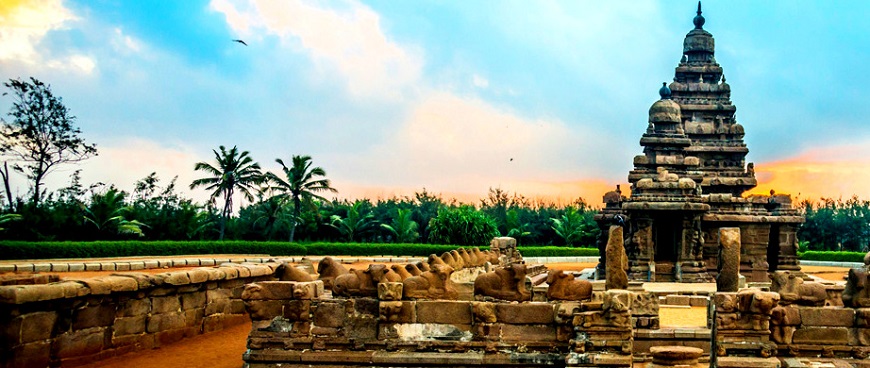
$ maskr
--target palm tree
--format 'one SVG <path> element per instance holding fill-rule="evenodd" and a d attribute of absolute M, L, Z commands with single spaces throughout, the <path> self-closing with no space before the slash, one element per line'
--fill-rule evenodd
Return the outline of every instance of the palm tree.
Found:
<path fill-rule="evenodd" d="M 84 222 L 94 225 L 100 234 L 109 234 L 113 233 L 122 234 L 132 234 L 140 237 L 145 236 L 141 227 L 147 227 L 147 225 L 137 220 L 127 220 L 127 214 L 131 213 L 132 207 L 124 205 L 126 193 L 111 186 L 105 193 L 93 193 L 91 198 L 90 205 L 86 207 L 82 203 L 83 218 Z"/>
<path fill-rule="evenodd" d="M 411 209 L 405 209 L 397 208 L 397 216 L 393 220 L 391 225 L 385 224 L 381 224 L 380 226 L 392 234 L 396 241 L 400 243 L 408 243 L 416 241 L 419 237 L 419 233 L 417 232 L 418 224 L 411 219 Z"/>
<path fill-rule="evenodd" d="M 198 162 L 195 166 L 195 171 L 203 171 L 212 176 L 194 180 L 190 185 L 190 190 L 203 185 L 211 191 L 210 198 L 213 203 L 219 196 L 224 198 L 224 206 L 221 212 L 220 234 L 219 239 L 224 240 L 226 221 L 232 213 L 233 205 L 232 198 L 236 188 L 248 201 L 253 201 L 253 196 L 251 192 L 258 185 L 264 181 L 259 164 L 254 162 L 247 151 L 239 152 L 236 146 L 227 151 L 223 145 L 220 145 L 220 152 L 213 150 L 217 164 L 216 166 L 206 162 Z"/>
<path fill-rule="evenodd" d="M 345 237 L 347 242 L 352 242 L 356 239 L 373 231 L 378 224 L 378 222 L 372 213 L 364 210 L 362 206 L 366 201 L 359 200 L 347 209 L 347 217 L 343 218 L 337 215 L 332 215 L 330 226 L 336 229 Z"/>
<path fill-rule="evenodd" d="M 568 246 L 575 246 L 590 232 L 590 228 L 589 224 L 585 223 L 583 214 L 574 208 L 572 207 L 567 207 L 563 215 L 559 218 L 551 218 L 553 225 L 551 227 L 555 232 L 555 233 L 563 239 Z"/>
<path fill-rule="evenodd" d="M 266 174 L 267 178 L 273 186 L 271 189 L 277 192 L 282 196 L 291 200 L 293 204 L 293 215 L 291 219 L 289 241 L 293 242 L 297 225 L 299 221 L 303 202 L 310 203 L 314 198 L 325 202 L 326 199 L 317 193 L 326 192 L 336 193 L 338 191 L 330 186 L 330 181 L 326 178 L 326 171 L 320 167 L 312 167 L 311 157 L 306 155 L 292 155 L 292 166 L 288 167 L 280 158 L 274 160 L 280 164 L 284 175 L 280 177 L 270 172 Z"/>

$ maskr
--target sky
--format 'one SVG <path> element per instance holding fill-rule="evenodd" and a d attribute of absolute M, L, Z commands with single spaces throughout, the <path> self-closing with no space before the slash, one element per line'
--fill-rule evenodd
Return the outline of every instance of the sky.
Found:
<path fill-rule="evenodd" d="M 567 203 L 580 196 L 594 205 L 618 183 L 627 188 L 627 175 L 647 124 L 647 113 L 662 82 L 671 81 L 698 4 L 694 1 L 439 1 L 115 0 L 3 0 L 0 4 L 0 80 L 34 77 L 47 83 L 73 113 L 86 141 L 97 144 L 100 156 L 62 168 L 48 178 L 50 190 L 66 186 L 73 171 L 81 169 L 83 183 L 112 183 L 128 192 L 136 181 L 155 171 L 165 184 L 176 175 L 183 193 L 202 201 L 208 196 L 203 189 L 187 190 L 188 183 L 201 176 L 193 170 L 195 162 L 213 160 L 213 150 L 222 145 L 246 150 L 265 170 L 278 171 L 275 159 L 305 154 L 325 170 L 341 198 L 384 198 L 409 195 L 421 190 L 472 203 L 494 187 L 528 197 Z M 732 89 L 732 97 L 760 184 L 753 192 L 766 193 L 771 189 L 803 199 L 870 197 L 870 80 L 863 71 L 870 56 L 870 1 L 729 1 L 704 1 L 705 28 L 716 38 L 716 56 Z M 7 120 L 11 96 L 1 96 L 0 111 Z M 20 176 L 12 180 L 20 196 L 26 194 L 26 183 Z"/>

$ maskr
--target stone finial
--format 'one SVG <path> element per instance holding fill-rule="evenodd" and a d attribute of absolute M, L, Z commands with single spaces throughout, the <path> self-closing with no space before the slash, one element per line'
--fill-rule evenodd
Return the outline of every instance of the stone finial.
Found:
<path fill-rule="evenodd" d="M 666 82 L 662 82 L 662 86 L 659 91 L 659 92 L 661 99 L 671 99 L 672 93 L 672 92 L 668 87 Z"/>
<path fill-rule="evenodd" d="M 699 1 L 698 4 L 697 15 L 693 19 L 693 24 L 695 25 L 695 29 L 702 29 L 702 28 L 705 23 L 705 19 L 702 15 L 701 5 L 701 1 Z"/>

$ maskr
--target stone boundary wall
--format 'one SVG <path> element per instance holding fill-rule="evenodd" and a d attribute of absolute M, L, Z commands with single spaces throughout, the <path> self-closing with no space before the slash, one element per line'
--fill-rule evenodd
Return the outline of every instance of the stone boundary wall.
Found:
<path fill-rule="evenodd" d="M 379 292 L 379 297 L 332 297 L 323 291 L 321 281 L 309 282 L 274 281 L 249 284 L 241 295 L 252 321 L 252 329 L 248 339 L 248 351 L 243 357 L 250 368 L 328 366 L 416 366 L 424 362 L 428 366 L 533 366 L 546 365 L 588 367 L 604 365 L 630 367 L 633 360 L 633 329 L 644 335 L 643 339 L 660 341 L 678 338 L 673 330 L 665 331 L 659 337 L 658 298 L 649 293 L 614 290 L 594 293 L 591 301 L 508 302 L 495 300 L 401 300 L 383 299 L 391 294 Z M 692 339 L 710 339 L 709 330 L 698 335 L 691 330 Z M 390 290 L 389 283 L 378 289 Z"/>
<path fill-rule="evenodd" d="M 298 263 L 306 259 L 314 263 L 318 262 L 325 257 L 317 256 L 273 257 L 266 255 L 255 255 L 211 256 L 206 257 L 191 255 L 189 256 L 152 257 L 146 259 L 139 257 L 129 257 L 107 258 L 95 260 L 49 259 L 44 260 L 12 261 L 0 261 L 0 273 L 5 272 L 70 272 L 93 271 L 133 271 L 147 269 L 200 266 L 213 266 L 231 262 L 238 263 L 258 263 L 283 262 Z M 425 260 L 425 257 L 406 257 L 386 256 L 366 257 L 338 256 L 333 258 L 345 264 L 360 262 L 403 263 L 421 261 Z"/>
<path fill-rule="evenodd" d="M 140 273 L 128 273 L 73 281 L 69 280 L 39 285 L 0 286 L 0 367 L 39 367 L 74 366 L 129 352 L 154 348 L 189 337 L 222 329 L 227 326 L 246 322 L 248 318 L 244 304 L 240 298 L 245 285 L 253 282 L 273 280 L 278 263 L 226 265 L 151 275 Z"/>

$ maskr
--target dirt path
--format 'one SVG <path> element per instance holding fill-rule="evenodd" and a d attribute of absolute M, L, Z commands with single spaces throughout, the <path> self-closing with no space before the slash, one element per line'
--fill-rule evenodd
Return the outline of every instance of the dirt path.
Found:
<path fill-rule="evenodd" d="M 143 351 L 124 355 L 103 360 L 86 365 L 79 368 L 187 368 L 240 368 L 243 364 L 242 355 L 246 350 L 246 340 L 251 328 L 251 323 L 245 323 L 219 331 L 186 339 L 174 344 L 167 345 L 157 349 Z"/>

